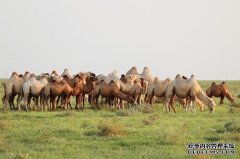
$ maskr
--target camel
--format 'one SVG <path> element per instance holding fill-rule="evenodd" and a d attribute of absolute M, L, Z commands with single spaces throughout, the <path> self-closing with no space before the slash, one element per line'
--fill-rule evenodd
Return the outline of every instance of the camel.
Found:
<path fill-rule="evenodd" d="M 149 85 L 147 92 L 146 101 L 148 104 L 149 102 L 151 106 L 153 103 L 153 98 L 154 96 L 158 98 L 165 97 L 165 94 L 168 84 L 172 81 L 168 78 L 163 81 L 164 82 L 160 81 L 161 80 L 157 77 L 155 77 L 153 82 Z"/>
<path fill-rule="evenodd" d="M 94 75 L 96 74 L 90 74 L 90 76 L 87 76 L 86 81 L 86 85 L 83 86 L 83 92 L 82 96 L 83 102 L 83 109 L 84 107 L 85 95 L 88 94 L 88 102 L 91 103 L 91 99 L 92 93 L 95 87 L 96 83 L 96 81 L 99 79 Z M 93 75 L 95 76 L 92 76 Z"/>
<path fill-rule="evenodd" d="M 124 92 L 127 94 L 133 97 L 135 105 L 136 103 L 138 103 L 136 104 L 141 105 L 141 95 L 143 95 L 147 92 L 148 82 L 146 81 L 142 78 L 141 77 L 141 82 L 139 82 L 135 80 L 133 85 L 131 87 L 128 92 Z"/>
<path fill-rule="evenodd" d="M 36 78 L 35 74 L 32 74 L 30 78 L 30 79 L 23 83 L 21 90 L 22 88 L 22 94 L 21 98 L 24 98 L 24 102 L 25 108 L 27 111 L 29 106 L 30 108 L 30 102 L 32 97 L 35 97 L 36 100 L 35 105 L 38 106 L 38 98 L 41 94 L 42 89 L 46 84 L 47 86 L 48 81 L 47 80 L 47 76 L 43 75 L 44 76 L 39 77 L 39 79 Z"/>
<path fill-rule="evenodd" d="M 213 96 L 216 97 L 220 97 L 220 105 L 223 104 L 224 97 L 225 97 L 232 103 L 234 103 L 234 99 L 230 93 L 225 82 L 223 82 L 219 85 L 217 85 L 214 81 L 211 86 L 206 90 L 206 95 L 207 93 L 208 97 L 212 98 Z"/>
<path fill-rule="evenodd" d="M 29 72 L 26 72 L 24 76 L 25 77 L 19 77 L 19 75 L 15 72 L 13 72 L 11 77 L 10 78 L 4 85 L 4 105 L 3 109 L 7 109 L 6 108 L 9 104 L 10 108 L 11 109 L 15 109 L 14 103 L 14 99 L 17 94 L 19 99 L 21 92 L 21 87 L 24 81 L 28 79 L 30 75 L 29 76 Z M 20 102 L 18 98 L 17 103 L 18 109 L 20 109 L 20 106 L 19 104 Z"/>
<path fill-rule="evenodd" d="M 77 89 L 74 90 L 76 91 L 71 91 L 69 97 L 70 99 L 70 96 L 76 96 L 76 102 L 75 109 L 79 109 L 79 107 L 83 107 L 81 105 L 83 101 L 84 86 L 86 85 L 86 79 L 89 75 L 89 73 L 81 73 L 81 72 L 75 76 L 73 77 L 75 78 L 69 79 L 69 76 L 65 75 L 63 76 L 65 81 L 68 83 L 71 88 L 76 88 L 76 83 L 77 85 Z"/>
<path fill-rule="evenodd" d="M 123 93 L 118 89 L 113 80 L 108 84 L 103 80 L 95 87 L 95 88 L 92 95 L 92 100 L 91 102 L 92 106 L 96 104 L 97 108 L 99 108 L 98 101 L 98 99 L 100 95 L 105 98 L 108 98 L 109 106 L 113 106 L 113 101 L 116 97 L 120 99 L 125 100 L 130 103 L 133 103 L 134 101 L 134 99 L 130 96 Z"/>
<path fill-rule="evenodd" d="M 181 75 L 178 74 L 175 79 L 175 80 L 170 83 L 166 91 L 166 98 L 165 105 L 167 110 L 170 111 L 169 103 L 173 100 L 173 99 L 176 94 L 177 97 L 182 99 L 186 99 L 190 98 L 191 102 L 190 107 L 195 111 L 194 107 L 194 103 L 196 100 L 196 98 L 200 100 L 203 103 L 208 106 L 210 112 L 213 112 L 215 106 L 215 102 L 205 94 L 201 87 L 197 82 L 193 74 L 190 79 L 183 79 Z M 175 113 L 176 113 L 175 109 L 170 103 L 170 105 Z M 188 106 L 186 110 L 190 109 L 189 108 Z"/>
<path fill-rule="evenodd" d="M 59 96 L 63 99 L 64 103 L 64 109 L 67 109 L 67 104 L 69 103 L 69 99 L 71 95 L 76 96 L 76 107 L 77 109 L 80 93 L 83 88 L 83 84 L 86 84 L 85 77 L 86 79 L 85 74 L 81 73 L 79 73 L 71 80 L 67 80 L 67 82 L 64 78 L 63 80 L 59 82 L 54 80 L 49 82 L 46 86 L 43 87 L 41 96 L 42 100 L 41 102 L 42 110 L 46 108 L 44 108 L 47 104 L 47 102 L 50 97 L 50 103 L 52 106 L 52 110 L 56 109 L 55 104 L 55 100 L 57 96 Z"/>

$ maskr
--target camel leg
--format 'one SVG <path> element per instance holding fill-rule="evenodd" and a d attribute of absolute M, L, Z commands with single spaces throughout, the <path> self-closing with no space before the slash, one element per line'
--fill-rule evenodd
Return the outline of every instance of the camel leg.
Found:
<path fill-rule="evenodd" d="M 8 95 L 6 95 L 4 99 L 4 103 L 3 110 L 4 110 L 7 108 L 8 104 L 10 108 L 9 99 L 11 95 L 11 94 Z"/>
<path fill-rule="evenodd" d="M 9 99 L 9 103 L 11 111 L 12 110 L 14 110 L 14 101 L 15 95 L 11 95 Z"/>
<path fill-rule="evenodd" d="M 224 95 L 220 97 L 220 105 L 224 104 L 223 103 L 224 97 Z"/>
<path fill-rule="evenodd" d="M 137 97 L 137 101 L 138 105 L 141 105 L 141 100 L 140 102 L 141 96 L 142 95 L 138 95 Z"/>
<path fill-rule="evenodd" d="M 167 112 L 168 110 L 170 99 L 168 96 L 165 101 L 165 103 L 163 107 L 163 113 L 166 109 Z M 164 106 L 165 106 L 165 107 L 164 108 Z"/>

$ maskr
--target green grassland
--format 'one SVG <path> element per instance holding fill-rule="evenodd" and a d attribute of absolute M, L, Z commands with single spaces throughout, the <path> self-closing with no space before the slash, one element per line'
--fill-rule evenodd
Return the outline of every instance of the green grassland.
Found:
<path fill-rule="evenodd" d="M 16 111 L 12 112 L 9 110 L 0 112 L 0 158 L 14 158 L 18 159 L 25 158 L 112 158 L 126 159 L 125 158 L 133 159 L 146 158 L 172 158 L 176 159 L 181 158 L 240 158 L 240 111 L 239 104 L 230 107 L 230 103 L 225 99 L 225 104 L 221 106 L 216 106 L 215 113 L 211 114 L 206 110 L 202 113 L 197 106 L 197 113 L 186 113 L 184 109 L 176 104 L 177 114 L 172 112 L 168 113 L 162 111 L 162 104 L 157 104 L 152 107 L 141 106 L 132 107 L 122 110 L 117 110 L 111 111 L 106 107 L 99 111 L 88 109 L 78 111 L 74 110 L 49 112 L 27 112 L 23 111 L 19 112 Z M 236 155 L 187 155 L 187 149 L 188 143 L 214 143 L 212 142 L 235 143 L 236 147 Z M 228 81 L 227 83 L 231 92 L 236 98 L 236 103 L 240 103 L 240 101 L 237 97 L 240 93 L 240 81 Z M 211 84 L 211 81 L 200 81 L 201 86 L 205 89 Z M 0 98 L 3 94 L 2 86 L 0 89 Z M 214 98 L 218 105 L 219 99 Z M 2 109 L 2 102 L 0 106 Z"/>

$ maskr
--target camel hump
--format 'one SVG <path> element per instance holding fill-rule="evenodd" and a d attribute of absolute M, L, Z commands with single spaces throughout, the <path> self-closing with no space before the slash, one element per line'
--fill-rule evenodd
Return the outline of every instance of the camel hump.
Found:
<path fill-rule="evenodd" d="M 115 84 L 114 80 L 111 80 L 109 84 Z"/>
<path fill-rule="evenodd" d="M 25 77 L 21 74 L 19 74 L 18 77 L 22 78 Z"/>
<path fill-rule="evenodd" d="M 185 79 L 189 79 L 187 77 L 183 75 L 182 78 Z"/>
<path fill-rule="evenodd" d="M 125 78 L 126 77 L 123 73 L 121 76 L 121 78 Z"/>
<path fill-rule="evenodd" d="M 216 82 L 212 82 L 212 86 L 216 85 Z"/>
<path fill-rule="evenodd" d="M 226 84 L 224 80 L 221 84 L 221 85 L 225 85 Z"/>

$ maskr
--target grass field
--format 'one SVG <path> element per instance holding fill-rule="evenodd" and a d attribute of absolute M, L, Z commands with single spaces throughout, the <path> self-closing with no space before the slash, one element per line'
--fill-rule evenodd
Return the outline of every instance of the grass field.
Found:
<path fill-rule="evenodd" d="M 181 158 L 240 158 L 240 109 L 237 105 L 231 108 L 229 102 L 225 99 L 225 104 L 221 106 L 216 107 L 215 113 L 211 114 L 207 111 L 201 112 L 197 108 L 197 114 L 186 113 L 184 109 L 177 106 L 177 114 L 162 112 L 162 104 L 157 104 L 152 107 L 133 107 L 123 110 L 118 110 L 110 111 L 107 107 L 100 111 L 96 111 L 88 109 L 81 111 L 70 111 L 42 112 L 23 112 L 0 111 L 0 158 L 14 158 L 18 159 L 27 158 L 105 158 L 133 159 L 146 158 L 172 158 L 176 159 Z M 212 142 L 235 143 L 236 147 L 236 155 L 187 155 L 187 149 L 188 143 L 214 143 Z M 236 102 L 240 104 L 240 100 L 237 97 L 240 93 L 240 81 L 228 81 L 227 83 L 231 92 L 236 98 Z M 204 89 L 210 85 L 212 81 L 201 81 L 200 83 Z M 4 94 L 1 86 L 0 93 L 0 98 Z M 219 103 L 219 99 L 215 99 L 216 103 Z M 2 102 L 0 106 L 2 109 Z"/>

